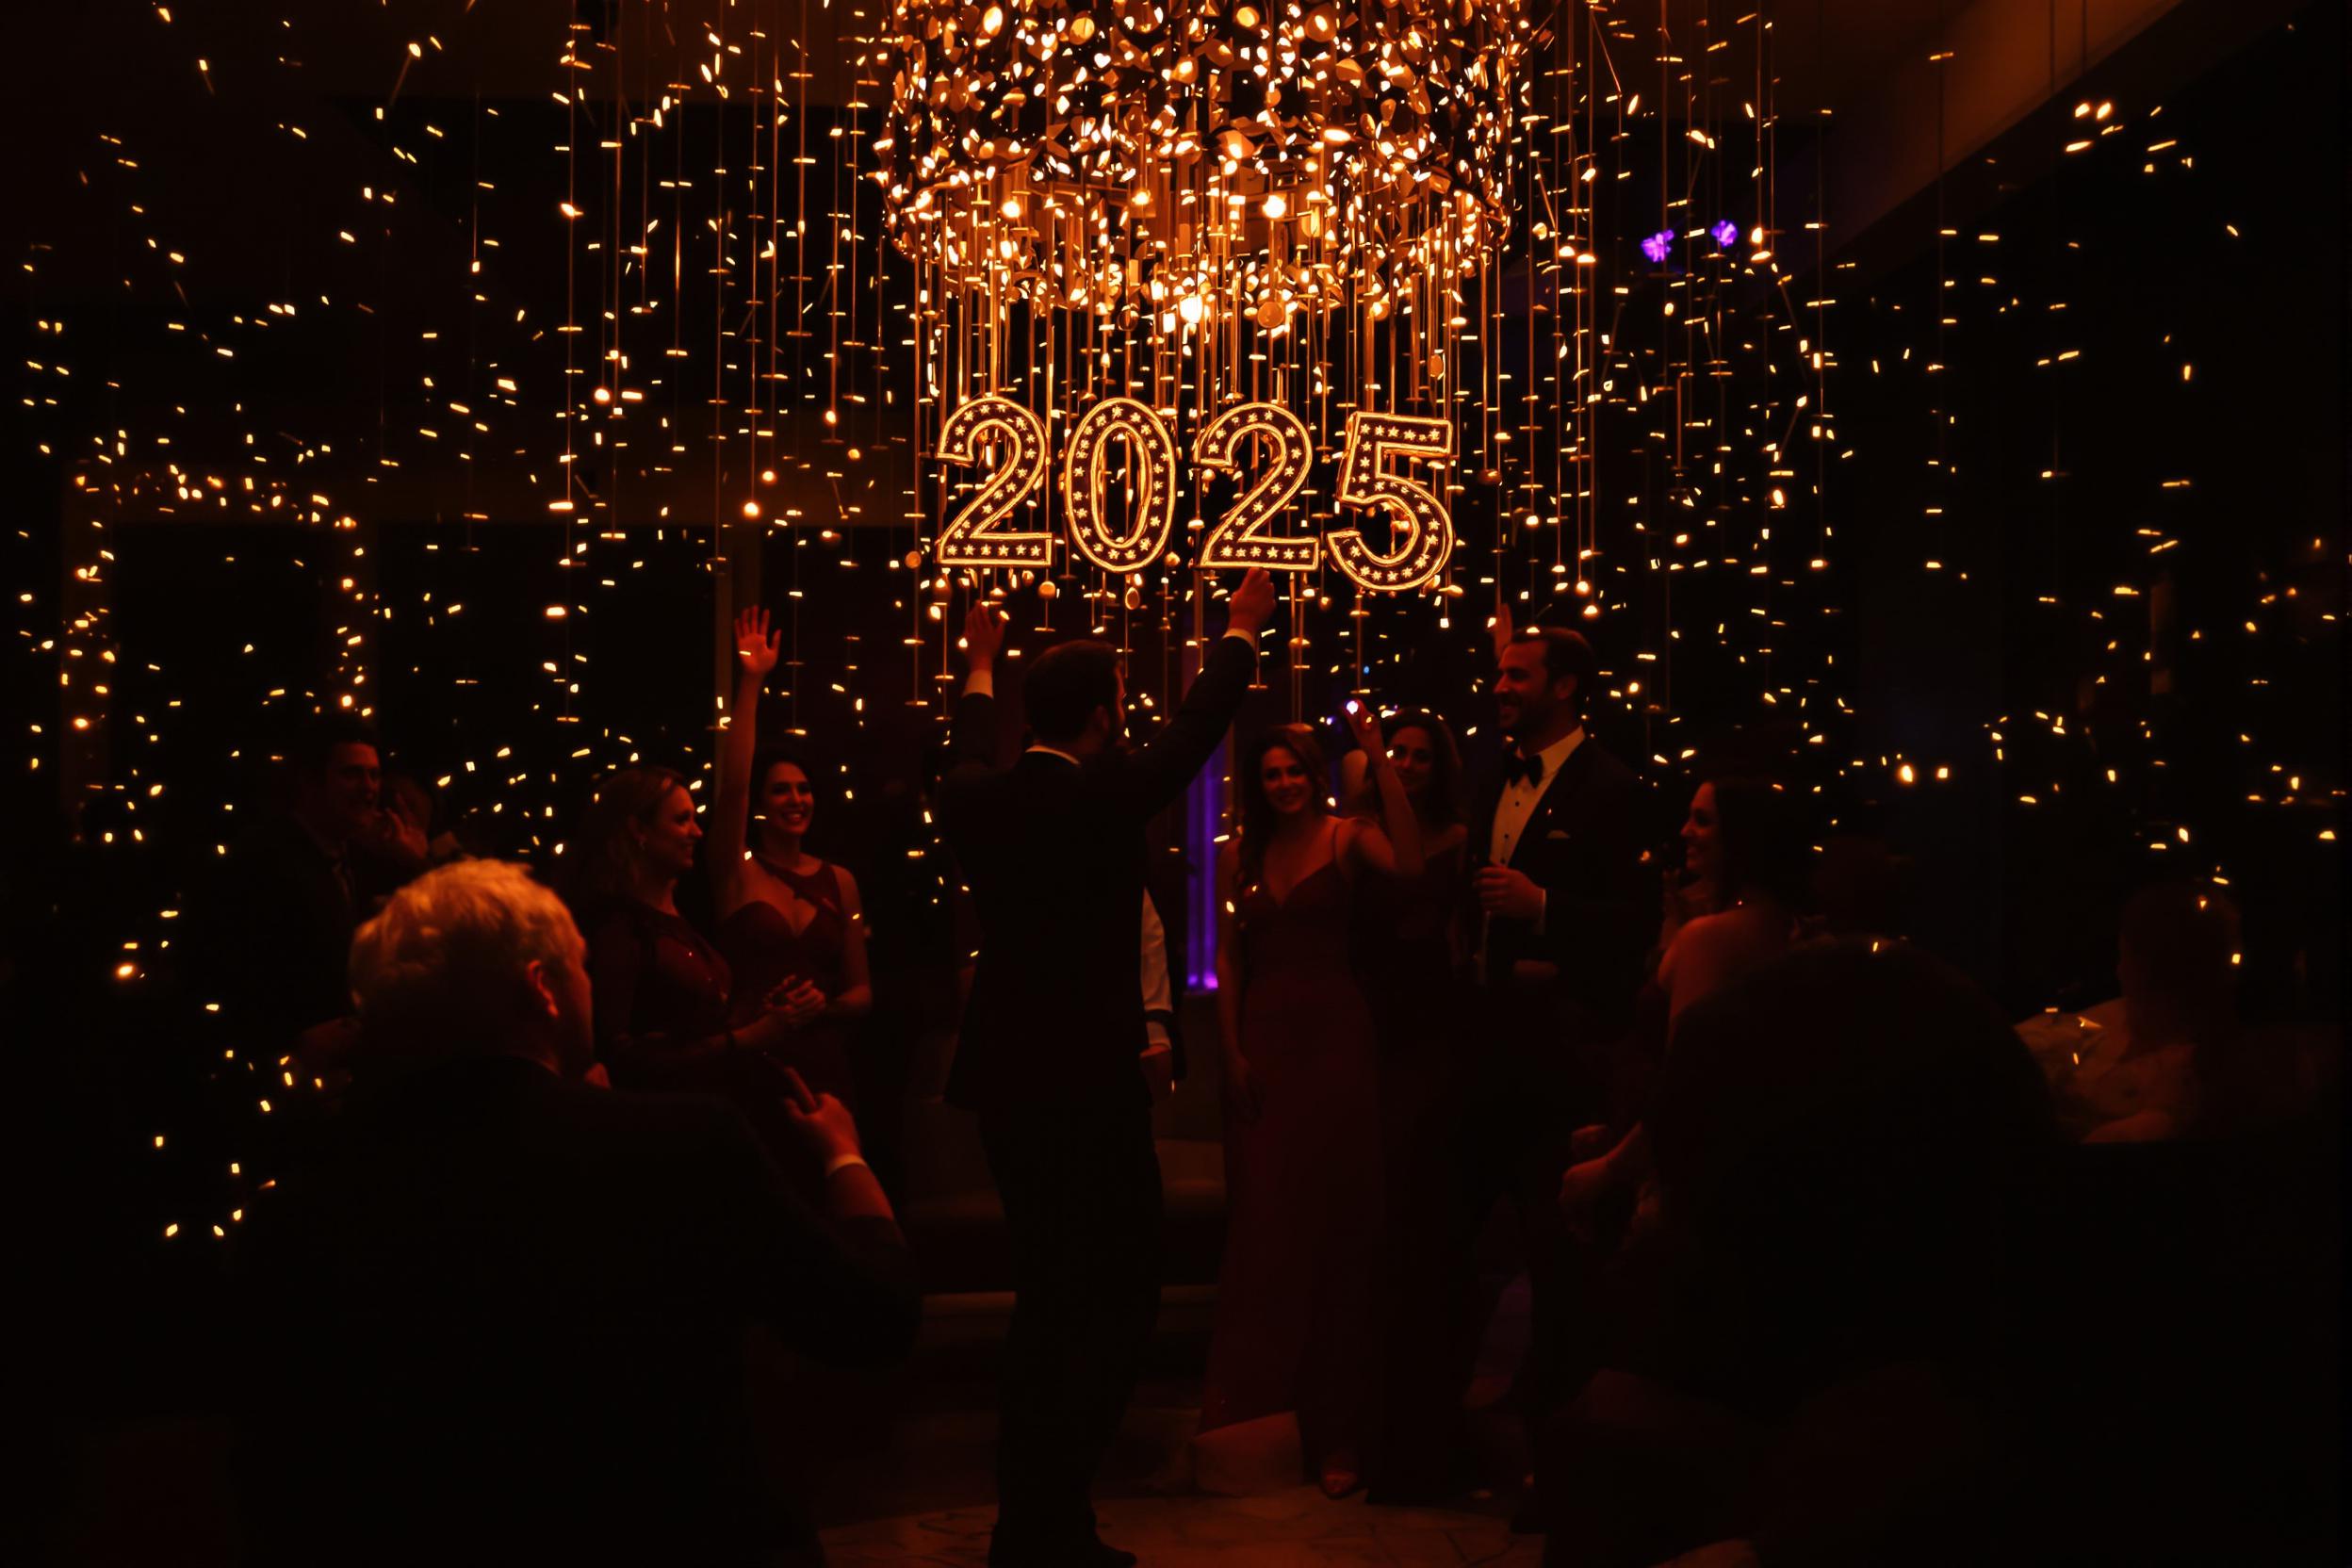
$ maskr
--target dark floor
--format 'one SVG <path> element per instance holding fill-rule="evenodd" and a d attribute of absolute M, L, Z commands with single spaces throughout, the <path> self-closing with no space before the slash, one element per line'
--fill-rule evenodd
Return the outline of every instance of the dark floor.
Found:
<path fill-rule="evenodd" d="M 996 1362 L 1010 1307 L 1009 1296 L 933 1296 L 915 1354 L 887 1374 L 844 1374 L 776 1358 L 757 1378 L 778 1472 L 800 1477 L 831 1554 L 841 1563 L 979 1562 L 991 1511 Z M 1509 1537 L 1506 1526 L 1527 1462 L 1512 1422 L 1496 1410 L 1478 1410 L 1471 1427 L 1487 1484 L 1433 1511 L 1371 1508 L 1359 1497 L 1331 1504 L 1311 1488 L 1289 1488 L 1249 1498 L 1209 1498 L 1193 1492 L 1184 1456 L 1198 1418 L 1211 1298 L 1202 1286 L 1169 1290 L 1141 1385 L 1098 1486 L 1107 1535 L 1122 1527 L 1153 1563 L 1229 1562 L 1237 1564 L 1535 1562 L 1536 1540 Z M 155 1415 L 87 1426 L 69 1435 L 49 1551 L 53 1560 L 78 1568 L 160 1564 L 204 1568 L 235 1560 L 234 1524 L 228 1510 L 228 1429 L 218 1417 Z M 1498 1396 L 1525 1339 L 1524 1281 L 1505 1292 L 1482 1361 L 1473 1403 Z M 822 1453 L 809 1449 L 806 1411 L 828 1411 Z"/>

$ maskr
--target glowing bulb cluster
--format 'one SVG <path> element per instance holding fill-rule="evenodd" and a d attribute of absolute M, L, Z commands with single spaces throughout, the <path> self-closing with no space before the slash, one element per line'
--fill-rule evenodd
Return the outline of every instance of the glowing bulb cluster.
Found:
<path fill-rule="evenodd" d="M 896 0 L 890 26 L 891 108 L 887 131 L 876 142 L 889 222 L 900 247 L 956 286 L 1101 315 L 1174 317 L 1188 326 L 1233 309 L 1276 328 L 1295 311 L 1376 302 L 1404 292 L 1411 276 L 1466 273 L 1502 242 L 1511 204 L 1512 106 L 1532 27 L 1511 0 L 1242 4 L 1123 1 L 1096 10 L 1058 4 L 977 8 L 949 0 Z"/>

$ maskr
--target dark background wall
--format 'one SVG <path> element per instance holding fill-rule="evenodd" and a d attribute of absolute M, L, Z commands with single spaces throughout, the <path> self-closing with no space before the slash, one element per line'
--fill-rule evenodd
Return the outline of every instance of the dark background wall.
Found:
<path fill-rule="evenodd" d="M 1855 703 L 1877 749 L 1951 764 L 1951 787 L 1882 791 L 1889 834 L 1912 858 L 1919 935 L 1967 963 L 2018 1010 L 2110 994 L 2114 910 L 2132 887 L 2153 875 L 2223 876 L 2245 909 L 2254 989 L 2267 1006 L 2329 1005 L 2341 914 L 2341 812 L 2344 506 L 2340 11 L 2314 8 L 2162 102 L 2130 94 L 2130 61 L 2117 61 L 1949 179 L 1943 247 L 1838 288 L 1868 302 L 1838 317 L 1843 416 L 1853 452 L 1831 497 L 1859 563 L 1848 597 L 1857 627 Z M 2073 107 L 2111 101 L 2127 128 L 2110 137 Z M 1932 205 L 1898 220 L 1938 227 Z"/>

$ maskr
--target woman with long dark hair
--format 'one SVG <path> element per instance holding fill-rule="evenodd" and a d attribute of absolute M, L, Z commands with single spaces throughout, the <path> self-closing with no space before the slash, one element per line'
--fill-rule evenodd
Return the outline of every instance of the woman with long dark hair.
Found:
<path fill-rule="evenodd" d="M 735 972 L 738 990 L 734 1018 L 746 1022 L 769 990 L 787 982 L 805 982 L 823 995 L 823 1009 L 770 1054 L 799 1071 L 811 1091 L 833 1094 L 855 1110 L 849 1046 L 854 1029 L 872 1008 L 865 925 L 857 880 L 846 869 L 809 854 L 805 846 L 817 805 L 813 773 L 806 758 L 785 749 L 760 753 L 757 741 L 758 708 L 763 680 L 777 662 L 777 641 L 763 609 L 739 614 L 735 630 L 740 671 L 735 704 L 724 744 L 709 838 L 718 947 Z"/>
<path fill-rule="evenodd" d="M 1709 890 L 1703 910 L 1674 927 L 1659 962 L 1655 985 L 1663 1001 L 1665 1051 L 1671 1054 L 1676 1023 L 1689 1007 L 1770 964 L 1799 938 L 1806 867 L 1805 841 L 1794 792 L 1769 777 L 1730 776 L 1700 783 L 1680 835 L 1691 885 Z M 1561 1202 L 1576 1224 L 1589 1224 L 1592 1209 L 1606 1192 L 1644 1182 L 1650 1166 L 1645 1128 L 1637 1122 L 1614 1146 L 1570 1168 L 1562 1179 Z M 1604 1129 L 1583 1129 L 1576 1134 L 1579 1151 L 1590 1148 Z"/>
<path fill-rule="evenodd" d="M 1362 1446 L 1368 1439 L 1378 1342 L 1373 1305 L 1382 1207 L 1377 1032 L 1350 957 L 1357 892 L 1370 875 L 1419 877 L 1424 866 L 1418 822 L 1369 710 L 1349 703 L 1349 716 L 1383 806 L 1380 825 L 1329 810 L 1329 771 L 1313 731 L 1296 725 L 1268 731 L 1245 749 L 1236 781 L 1242 803 L 1240 830 L 1219 857 L 1218 1019 L 1225 1077 L 1229 1216 L 1201 1418 L 1202 1431 L 1286 1412 L 1297 1413 L 1304 1459 L 1333 1497 L 1360 1485 Z"/>
<path fill-rule="evenodd" d="M 1466 832 L 1462 810 L 1462 764 L 1454 736 L 1437 714 L 1409 709 L 1387 724 L 1387 756 L 1417 823 L 1426 864 L 1417 878 L 1372 877 L 1359 891 L 1355 941 L 1357 966 L 1379 1039 L 1385 1234 L 1376 1298 L 1380 1340 L 1379 1435 L 1364 1457 L 1364 1474 L 1375 1501 L 1428 1497 L 1450 1491 L 1459 1456 L 1459 1393 L 1447 1356 L 1450 1286 L 1446 1262 L 1452 1229 L 1454 1147 L 1460 1117 Z M 1369 817 L 1380 809 L 1368 756 L 1359 751 L 1346 758 L 1348 776 L 1364 775 L 1348 799 L 1352 812 Z"/>
<path fill-rule="evenodd" d="M 598 782 L 566 861 L 566 897 L 586 937 L 598 1054 L 618 1086 L 731 1088 L 749 1054 L 773 1050 L 823 1008 L 812 988 L 782 986 L 761 996 L 752 1017 L 739 1025 L 730 1022 L 732 977 L 726 960 L 678 910 L 677 881 L 691 870 L 701 830 L 685 779 L 668 768 L 645 766 L 620 769 Z"/>
<path fill-rule="evenodd" d="M 1694 793 L 1681 835 L 1687 874 L 1707 893 L 1705 907 L 1679 924 L 1660 959 L 1658 982 L 1667 997 L 1670 1037 L 1674 1019 L 1701 998 L 1760 968 L 1786 948 L 1794 937 L 1805 896 L 1806 853 L 1793 792 L 1776 781 L 1759 776 L 1731 776 L 1701 783 Z"/>

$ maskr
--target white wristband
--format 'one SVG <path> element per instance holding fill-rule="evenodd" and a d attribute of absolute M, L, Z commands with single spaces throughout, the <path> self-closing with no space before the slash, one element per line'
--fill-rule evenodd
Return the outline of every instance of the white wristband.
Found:
<path fill-rule="evenodd" d="M 834 1174 L 843 1169 L 853 1167 L 867 1167 L 868 1163 L 860 1153 L 848 1153 L 837 1156 L 827 1163 L 824 1171 L 824 1176 L 828 1179 Z"/>

